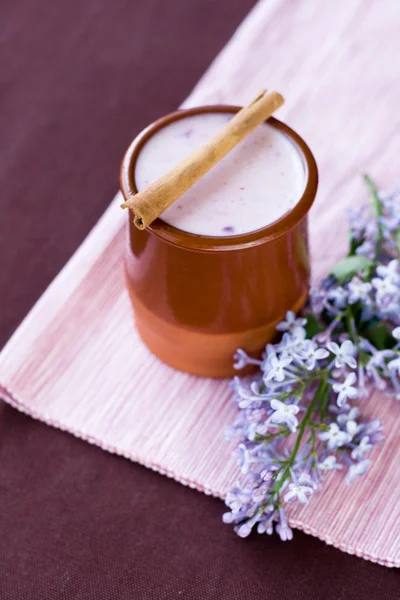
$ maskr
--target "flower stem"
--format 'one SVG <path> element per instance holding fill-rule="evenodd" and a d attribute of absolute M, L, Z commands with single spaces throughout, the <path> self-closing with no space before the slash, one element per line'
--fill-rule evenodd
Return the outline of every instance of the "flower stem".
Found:
<path fill-rule="evenodd" d="M 316 435 L 315 428 L 311 422 L 310 421 L 309 427 L 310 425 L 310 431 L 311 451 L 311 455 L 313 455 L 315 454 L 316 446 Z"/>
<path fill-rule="evenodd" d="M 292 451 L 286 463 L 281 477 L 273 490 L 274 493 L 278 498 L 281 487 L 290 474 L 303 437 L 306 429 L 309 424 L 313 413 L 316 408 L 317 404 L 320 399 L 323 400 L 328 383 L 325 377 L 323 377 L 319 380 L 319 384 L 315 394 L 299 426 L 297 438 Z"/>
<path fill-rule="evenodd" d="M 347 328 L 351 340 L 356 346 L 358 343 L 358 337 L 356 328 L 353 314 L 351 309 L 349 305 L 347 305 L 346 308 L 345 313 Z"/>

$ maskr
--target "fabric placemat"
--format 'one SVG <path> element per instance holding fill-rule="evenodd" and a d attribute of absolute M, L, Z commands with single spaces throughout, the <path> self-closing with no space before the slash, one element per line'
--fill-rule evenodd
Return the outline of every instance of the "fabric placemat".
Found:
<path fill-rule="evenodd" d="M 131 308 L 124 286 L 121 257 L 125 242 L 125 215 L 118 207 L 118 195 L 89 236 L 38 302 L 1 353 L 0 362 L 1 392 L 5 399 L 21 411 L 111 451 L 138 462 L 204 492 L 222 497 L 235 480 L 238 472 L 230 447 L 223 435 L 224 426 L 234 421 L 235 411 L 228 382 L 196 378 L 172 370 L 153 357 L 141 343 L 134 328 Z M 263 0 L 253 10 L 184 104 L 188 106 L 214 102 L 245 103 L 263 86 L 280 89 L 288 100 L 278 116 L 299 131 L 312 148 L 320 168 L 321 184 L 317 203 L 310 217 L 310 233 L 314 275 L 318 279 L 345 250 L 347 232 L 345 224 L 346 205 L 359 203 L 363 195 L 359 173 L 366 170 L 389 187 L 394 181 L 396 160 L 400 147 L 397 97 L 400 85 L 387 57 L 399 55 L 400 44 L 396 25 L 400 16 L 400 4 L 387 2 L 385 12 L 378 1 L 367 3 L 354 0 L 336 5 L 328 3 L 321 12 L 318 0 L 292 4 L 291 12 L 284 0 Z M 329 484 L 307 507 L 291 509 L 290 524 L 349 552 L 388 566 L 400 566 L 400 543 L 398 495 L 400 476 L 397 467 L 400 456 L 397 440 L 400 405 L 376 393 L 363 403 L 363 412 L 384 419 L 386 439 L 385 448 L 374 451 L 371 474 L 344 491 L 340 475 L 330 475 Z"/>

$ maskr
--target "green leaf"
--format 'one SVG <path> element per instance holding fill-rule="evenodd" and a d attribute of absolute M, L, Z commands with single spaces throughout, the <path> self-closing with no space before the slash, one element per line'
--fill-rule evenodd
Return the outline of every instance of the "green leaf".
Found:
<path fill-rule="evenodd" d="M 388 349 L 392 348 L 395 344 L 395 340 L 392 336 L 390 331 L 387 326 L 387 325 L 380 321 L 378 321 L 369 326 L 363 333 L 364 337 L 365 337 L 379 350 Z"/>
<path fill-rule="evenodd" d="M 342 283 L 358 273 L 363 270 L 369 270 L 373 265 L 373 261 L 364 256 L 354 255 L 353 256 L 349 256 L 343 259 L 336 264 L 331 271 L 331 274 L 335 276 L 340 283 Z"/>
<path fill-rule="evenodd" d="M 374 212 L 377 217 L 383 216 L 383 209 L 382 204 L 378 196 L 376 185 L 368 175 L 364 175 L 364 180 L 369 188 L 371 195 L 371 200 Z"/>
<path fill-rule="evenodd" d="M 306 334 L 307 338 L 311 338 L 313 337 L 324 330 L 324 329 L 320 324 L 317 319 L 313 314 L 310 313 L 305 315 L 307 322 L 305 326 Z"/>
<path fill-rule="evenodd" d="M 358 247 L 362 245 L 363 241 L 363 239 L 359 240 L 356 240 L 353 236 L 351 230 L 349 233 L 349 247 L 348 256 L 352 256 L 356 254 L 356 251 Z"/>

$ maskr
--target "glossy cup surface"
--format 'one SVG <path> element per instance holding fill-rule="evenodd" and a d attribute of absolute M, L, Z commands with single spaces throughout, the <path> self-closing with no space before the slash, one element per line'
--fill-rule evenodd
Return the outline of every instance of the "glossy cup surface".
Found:
<path fill-rule="evenodd" d="M 270 118 L 268 122 L 285 134 L 296 147 L 304 164 L 306 184 L 303 196 L 291 211 L 267 227 L 246 234 L 223 237 L 212 237 L 190 234 L 167 224 L 159 218 L 143 232 L 134 226 L 132 213 L 129 214 L 129 233 L 125 259 L 127 283 L 135 314 L 137 328 L 144 342 L 155 355 L 173 367 L 196 375 L 212 377 L 224 377 L 233 375 L 233 355 L 237 348 L 243 348 L 251 354 L 260 354 L 266 343 L 274 337 L 276 323 L 282 319 L 288 310 L 299 311 L 306 301 L 310 273 L 307 238 L 307 214 L 315 198 L 318 180 L 316 163 L 307 145 L 294 131 L 278 120 Z M 125 198 L 137 192 L 134 175 L 136 160 L 144 143 L 158 130 L 177 119 L 210 112 L 236 113 L 240 107 L 218 105 L 175 111 L 147 127 L 132 143 L 125 154 L 121 168 L 121 189 Z"/>

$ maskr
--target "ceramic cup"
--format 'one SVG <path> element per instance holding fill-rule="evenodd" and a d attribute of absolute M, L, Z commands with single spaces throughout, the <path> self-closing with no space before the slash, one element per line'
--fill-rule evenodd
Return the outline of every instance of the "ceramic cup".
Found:
<path fill-rule="evenodd" d="M 274 118 L 269 118 L 268 123 L 282 132 L 295 145 L 304 165 L 306 184 L 303 196 L 291 211 L 267 227 L 245 234 L 222 237 L 210 237 L 188 233 L 169 225 L 159 218 L 145 230 L 137 230 L 129 213 L 129 238 L 125 258 L 127 284 L 134 310 L 137 328 L 143 341 L 156 356 L 172 367 L 196 375 L 210 377 L 225 377 L 234 375 L 233 355 L 239 347 L 251 354 L 260 355 L 266 343 L 274 338 L 276 323 L 283 319 L 288 309 L 298 313 L 307 299 L 310 270 L 307 239 L 307 214 L 315 198 L 318 181 L 317 165 L 307 145 L 292 129 Z M 179 111 L 166 115 L 149 126 L 132 142 L 123 159 L 120 179 L 121 189 L 125 199 L 137 192 L 134 173 L 136 161 L 143 145 L 156 131 L 174 121 L 189 116 L 212 112 L 237 113 L 239 106 L 214 105 Z"/>

